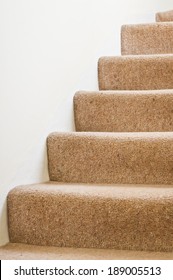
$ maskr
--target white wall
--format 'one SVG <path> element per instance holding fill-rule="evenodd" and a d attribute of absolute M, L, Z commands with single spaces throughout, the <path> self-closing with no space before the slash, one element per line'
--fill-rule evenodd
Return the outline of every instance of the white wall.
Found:
<path fill-rule="evenodd" d="M 120 26 L 125 23 L 148 22 L 154 21 L 154 14 L 158 11 L 173 9 L 172 0 L 123 0 L 119 1 L 111 0 L 32 0 L 28 1 L 18 0 L 0 0 L 0 136 L 0 245 L 8 241 L 7 225 L 6 198 L 8 191 L 16 185 L 43 181 L 48 179 L 45 141 L 48 134 L 53 131 L 74 131 L 72 99 L 75 92 L 80 89 L 97 90 L 97 59 L 103 55 L 116 55 L 120 53 Z"/>

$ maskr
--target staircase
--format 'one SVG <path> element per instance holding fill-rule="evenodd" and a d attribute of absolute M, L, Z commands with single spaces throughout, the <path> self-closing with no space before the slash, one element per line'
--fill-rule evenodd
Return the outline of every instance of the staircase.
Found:
<path fill-rule="evenodd" d="M 117 254 L 111 255 L 112 250 L 124 250 L 128 256 L 129 251 L 144 251 L 143 257 L 136 253 L 136 258 L 150 258 L 145 256 L 145 251 L 153 253 L 152 258 L 173 258 L 173 21 L 173 11 L 162 13 L 157 13 L 156 18 L 157 22 L 151 24 L 123 25 L 121 31 L 121 46 L 122 56 L 100 58 L 98 64 L 98 72 L 99 92 L 78 91 L 74 96 L 74 110 L 76 133 L 52 133 L 47 139 L 48 166 L 50 181 L 45 183 L 16 187 L 8 194 L 8 218 L 10 243 L 0 250 L 3 259 L 11 256 L 19 258 L 18 250 L 25 250 L 24 258 L 27 258 L 26 247 L 31 245 L 33 254 L 42 251 L 42 258 L 48 258 L 42 246 L 48 251 L 53 248 L 52 258 L 56 259 L 57 247 L 66 248 L 84 248 L 78 250 L 78 258 L 87 258 L 83 250 L 93 250 L 97 259 L 100 253 L 103 258 L 122 258 Z M 91 252 L 88 258 L 94 258 Z"/>

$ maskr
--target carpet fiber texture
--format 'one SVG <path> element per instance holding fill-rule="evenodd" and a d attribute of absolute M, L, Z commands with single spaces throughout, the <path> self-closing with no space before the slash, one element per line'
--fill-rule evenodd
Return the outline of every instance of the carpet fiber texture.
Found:
<path fill-rule="evenodd" d="M 173 53 L 173 23 L 153 23 L 151 24 L 126 25 L 122 26 L 121 33 L 121 49 L 122 55 L 131 55 L 154 54 L 169 54 Z"/>
<path fill-rule="evenodd" d="M 74 111 L 76 131 L 86 131 L 109 132 L 141 132 L 164 131 L 173 131 L 173 90 L 157 90 L 153 91 L 109 91 L 91 92 L 81 91 L 76 93 L 74 97 Z"/>
<path fill-rule="evenodd" d="M 7 199 L 9 237 L 11 243 L 0 249 L 0 258 L 23 259 L 127 259 L 163 258 L 173 259 L 173 91 L 173 48 L 173 23 L 157 23 L 153 24 L 127 25 L 122 27 L 122 56 L 108 57 L 100 57 L 98 64 L 98 79 L 100 92 L 78 92 L 74 98 L 74 108 L 76 128 L 79 132 L 61 133 L 56 132 L 48 135 L 47 142 L 48 167 L 50 182 L 40 184 L 21 186 L 15 188 L 9 192 Z M 171 19 L 171 12 L 157 14 L 157 20 Z M 125 252 L 110 250 L 126 250 Z M 157 251 L 168 252 L 163 254 Z M 154 252 L 151 258 L 150 252 Z"/>
<path fill-rule="evenodd" d="M 48 149 L 49 175 L 51 181 L 82 183 L 110 183 L 145 184 L 172 184 L 173 180 L 173 132 L 137 133 L 99 133 L 77 132 L 75 133 L 53 133 L 49 136 L 47 141 Z"/>
<path fill-rule="evenodd" d="M 173 188 L 168 186 L 141 186 L 77 185 L 69 185 L 53 183 L 47 183 L 43 184 L 17 187 L 9 193 L 8 198 L 9 232 L 11 242 L 16 243 L 26 243 L 35 245 L 67 247 L 102 248 L 123 249 L 128 250 L 169 251 L 173 250 Z"/>
<path fill-rule="evenodd" d="M 173 252 L 163 252 L 141 251 L 121 250 L 108 249 L 104 249 L 72 248 L 62 247 L 40 246 L 30 245 L 18 243 L 9 243 L 4 246 L 0 248 L 0 260 L 173 260 Z"/>
<path fill-rule="evenodd" d="M 141 55 L 139 56 L 131 56 L 103 57 L 99 59 L 98 67 L 99 89 L 102 90 L 143 90 L 166 89 L 173 89 L 173 55 Z"/>
<path fill-rule="evenodd" d="M 156 15 L 156 21 L 159 22 L 169 22 L 171 21 L 172 23 L 173 19 L 173 10 L 169 10 L 171 11 L 162 12 L 158 12 Z"/>

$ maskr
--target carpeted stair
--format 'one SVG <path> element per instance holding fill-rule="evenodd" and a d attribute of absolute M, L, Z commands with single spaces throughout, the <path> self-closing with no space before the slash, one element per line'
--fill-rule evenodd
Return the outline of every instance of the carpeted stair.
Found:
<path fill-rule="evenodd" d="M 173 23 L 169 22 L 171 23 L 160 23 L 146 24 L 130 25 L 126 25 L 122 26 L 121 33 L 121 51 L 122 55 L 131 55 L 154 54 L 164 54 L 173 53 Z"/>
<path fill-rule="evenodd" d="M 74 111 L 76 130 L 79 131 L 116 132 L 136 132 L 173 131 L 173 90 L 167 90 L 129 91 L 102 91 L 94 92 L 81 91 L 76 93 L 74 97 Z"/>
<path fill-rule="evenodd" d="M 173 129 L 173 70 L 172 23 L 158 23 L 154 24 L 131 25 L 122 27 L 122 56 L 108 57 L 99 58 L 98 68 L 99 92 L 88 92 L 80 91 L 74 95 L 74 111 L 76 128 L 77 132 L 63 133 L 54 132 L 47 137 L 48 166 L 50 182 L 39 184 L 17 187 L 10 191 L 7 200 L 10 244 L 0 249 L 0 256 L 11 259 L 10 252 L 17 258 L 22 258 L 18 251 L 23 250 L 23 255 L 27 260 L 27 250 L 35 251 L 40 258 L 52 258 L 44 253 L 47 249 L 55 259 L 75 258 L 75 254 L 58 255 L 58 247 L 71 249 L 79 247 L 84 249 L 78 249 L 78 258 L 100 258 L 100 253 L 96 250 L 105 250 L 105 260 L 109 253 L 115 259 L 122 255 L 114 251 L 113 256 L 110 250 L 130 250 L 135 259 L 135 251 L 146 251 L 160 252 L 164 259 L 173 259 Z M 173 13 L 158 13 L 156 17 L 158 21 L 170 18 Z M 90 248 L 96 249 L 89 254 L 82 250 L 94 250 Z"/>
<path fill-rule="evenodd" d="M 75 133 L 53 133 L 48 138 L 48 152 L 49 172 L 50 180 L 53 181 L 72 183 L 84 183 L 133 184 L 171 184 L 173 181 L 173 132 L 120 133 L 97 133 L 77 132 Z"/>
<path fill-rule="evenodd" d="M 171 11 L 161 12 L 157 13 L 156 16 L 156 21 L 159 22 L 169 22 L 173 21 L 173 10 L 169 10 Z"/>
<path fill-rule="evenodd" d="M 169 89 L 173 89 L 173 54 L 169 54 L 165 55 L 140 55 L 107 57 L 103 57 L 99 59 L 98 67 L 99 89 L 102 90 L 150 90 Z"/>
<path fill-rule="evenodd" d="M 11 238 L 11 242 L 47 246 L 70 247 L 97 248 L 104 248 L 132 250 L 173 251 L 173 242 L 172 238 L 173 230 L 173 188 L 168 186 L 141 186 L 143 185 L 120 186 L 102 185 L 66 184 L 50 182 L 44 184 L 18 187 L 11 191 L 8 197 L 9 213 L 9 233 Z"/>

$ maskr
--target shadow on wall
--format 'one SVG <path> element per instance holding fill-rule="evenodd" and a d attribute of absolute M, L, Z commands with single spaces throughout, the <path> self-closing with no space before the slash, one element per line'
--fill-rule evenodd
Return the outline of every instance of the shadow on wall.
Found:
<path fill-rule="evenodd" d="M 1 228 L 0 233 L 0 246 L 2 243 L 2 245 L 7 243 L 9 241 L 8 228 L 7 211 L 7 199 L 5 200 L 3 200 L 3 202 L 0 214 L 1 214 L 0 217 L 0 230 Z"/>
<path fill-rule="evenodd" d="M 33 152 L 30 153 L 30 159 L 23 162 L 18 170 L 17 174 L 15 175 L 13 180 L 5 187 L 6 191 L 1 198 L 0 220 L 0 246 L 9 242 L 8 227 L 8 222 L 7 213 L 8 215 L 7 206 L 7 198 L 8 192 L 16 186 L 21 185 L 36 183 L 47 181 L 49 180 L 48 170 L 47 157 L 46 140 L 45 143 L 39 143 L 37 147 L 37 152 L 36 150 L 34 154 L 35 156 L 33 159 Z M 37 158 L 37 161 L 35 161 L 35 158 Z M 41 151 L 40 147 L 42 147 Z M 40 159 L 40 155 L 42 155 L 41 157 Z M 34 172 L 32 171 L 35 170 Z"/>
<path fill-rule="evenodd" d="M 18 171 L 14 174 L 10 174 L 9 181 L 5 183 L 1 182 L 5 191 L 0 198 L 0 245 L 4 245 L 5 243 L 9 242 L 8 233 L 7 208 L 7 198 L 8 192 L 16 186 L 44 182 L 49 181 L 47 153 L 46 139 L 49 134 L 56 131 L 75 131 L 74 117 L 73 104 L 73 100 L 70 96 L 62 101 L 61 107 L 66 109 L 61 111 L 61 119 L 59 116 L 59 110 L 57 109 L 50 117 L 45 125 L 45 128 L 41 135 L 35 141 L 36 145 L 34 147 L 31 145 L 26 149 L 24 154 L 20 154 L 21 161 L 15 169 Z M 68 118 L 67 113 L 66 108 L 68 108 Z M 75 92 L 75 90 L 72 91 Z"/>

